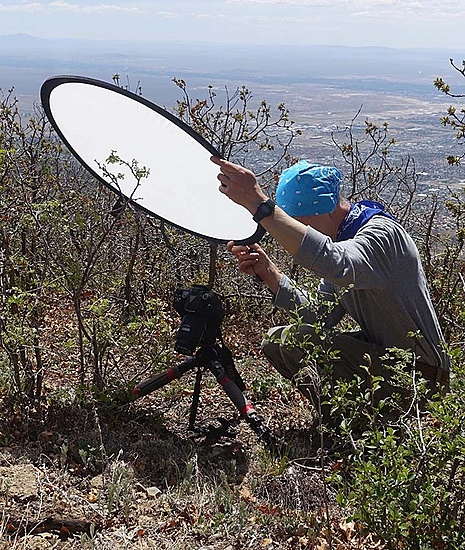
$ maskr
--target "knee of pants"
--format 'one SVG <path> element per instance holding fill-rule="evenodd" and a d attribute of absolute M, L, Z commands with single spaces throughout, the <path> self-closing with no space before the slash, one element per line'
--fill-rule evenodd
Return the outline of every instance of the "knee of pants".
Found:
<path fill-rule="evenodd" d="M 321 344 L 321 339 L 315 332 L 313 325 L 304 325 L 295 325 L 279 326 L 271 328 L 267 333 L 261 344 L 261 349 L 265 356 L 274 355 L 278 352 L 277 347 L 281 349 L 286 348 L 297 350 L 304 342 L 311 342 L 315 344 Z"/>
<path fill-rule="evenodd" d="M 282 331 L 287 327 L 281 326 L 270 328 L 261 343 L 261 350 L 267 357 L 269 353 L 276 353 L 277 349 L 282 341 Z"/>
<path fill-rule="evenodd" d="M 320 336 L 315 332 L 315 328 L 311 325 L 301 324 L 303 325 L 291 325 L 274 327 L 269 330 L 263 342 L 266 344 L 271 341 L 272 343 L 286 345 L 289 347 L 300 347 L 301 344 L 311 342 L 315 344 L 321 344 L 322 341 Z"/>
<path fill-rule="evenodd" d="M 296 327 L 293 326 L 272 327 L 262 342 L 261 348 L 264 355 L 275 369 L 283 375 L 284 377 L 294 381 L 301 368 L 301 360 L 303 356 L 303 352 L 299 344 L 303 337 L 310 332 L 308 329 L 299 327 L 296 333 L 289 336 L 290 332 Z"/>
<path fill-rule="evenodd" d="M 282 332 L 286 327 L 275 327 L 270 329 L 261 344 L 261 351 L 272 366 L 284 377 L 291 380 L 295 374 L 295 369 L 289 367 L 288 362 L 284 359 L 282 351 L 284 347 L 282 343 L 283 339 Z"/>
<path fill-rule="evenodd" d="M 272 363 L 274 362 L 274 358 L 280 357 L 280 338 L 272 336 L 269 332 L 264 338 L 261 343 L 261 350 L 265 357 Z"/>

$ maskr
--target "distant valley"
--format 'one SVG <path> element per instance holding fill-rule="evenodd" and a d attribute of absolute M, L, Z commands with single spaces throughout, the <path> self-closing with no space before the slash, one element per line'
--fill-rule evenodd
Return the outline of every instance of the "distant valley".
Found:
<path fill-rule="evenodd" d="M 111 81 L 113 74 L 118 73 L 122 84 L 134 90 L 139 83 L 146 98 L 170 110 L 182 96 L 172 81 L 173 77 L 185 79 L 193 98 L 204 99 L 208 84 L 218 89 L 218 99 L 226 85 L 230 91 L 244 84 L 252 91 L 257 102 L 266 99 L 271 106 L 284 102 L 303 134 L 295 146 L 299 155 L 332 161 L 338 154 L 331 140 L 331 132 L 345 128 L 360 109 L 359 125 L 368 117 L 378 124 L 386 121 L 398 143 L 399 155 L 413 155 L 418 170 L 428 185 L 461 184 L 460 169 L 449 168 L 444 157 L 458 151 L 454 133 L 441 126 L 440 121 L 451 101 L 433 87 L 433 80 L 439 76 L 461 89 L 465 89 L 465 81 L 450 67 L 449 58 L 460 60 L 462 53 L 439 50 L 400 50 L 385 48 L 352 48 L 320 46 L 307 47 L 277 46 L 248 46 L 199 43 L 195 44 L 171 43 L 137 43 L 58 40 L 45 40 L 25 35 L 0 35 L 0 87 L 4 94 L 12 87 L 23 111 L 28 112 L 39 99 L 40 85 L 50 76 L 68 74 L 80 75 Z"/>

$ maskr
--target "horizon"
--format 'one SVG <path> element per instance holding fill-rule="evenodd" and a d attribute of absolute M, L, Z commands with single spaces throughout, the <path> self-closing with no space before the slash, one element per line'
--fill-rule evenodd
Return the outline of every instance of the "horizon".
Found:
<path fill-rule="evenodd" d="M 310 42 L 302 44 L 287 42 L 257 42 L 227 41 L 200 39 L 190 40 L 177 37 L 170 37 L 162 39 L 144 39 L 136 38 L 132 39 L 116 37 L 109 38 L 103 37 L 51 36 L 41 36 L 37 33 L 21 31 L 8 33 L 2 32 L 0 28 L 0 39 L 31 39 L 40 42 L 70 42 L 78 44 L 117 44 L 131 46 L 152 46 L 161 44 L 170 45 L 174 44 L 183 45 L 191 44 L 211 47 L 217 45 L 225 48 L 229 47 L 246 49 L 253 48 L 300 48 L 364 50 L 377 50 L 423 52 L 432 51 L 441 52 L 449 52 L 452 48 L 442 45 L 438 46 L 427 45 L 417 46 L 379 45 L 373 44 L 357 45 L 349 45 L 335 42 L 327 43 Z M 465 47 L 453 48 L 454 52 L 460 50 L 465 55 Z"/>
<path fill-rule="evenodd" d="M 204 71 L 212 70 L 216 72 L 247 71 L 252 67 L 257 77 L 261 74 L 268 75 L 270 66 L 277 77 L 280 70 L 282 77 L 301 74 L 305 75 L 309 65 L 316 63 L 324 75 L 341 76 L 348 73 L 347 63 L 351 71 L 356 66 L 359 74 L 405 76 L 405 69 L 412 70 L 411 79 L 415 78 L 414 72 L 435 74 L 439 70 L 445 71 L 450 68 L 450 60 L 454 59 L 459 65 L 463 57 L 445 47 L 422 47 L 398 48 L 391 46 L 346 46 L 338 44 L 308 44 L 304 46 L 289 44 L 252 44 L 177 40 L 143 41 L 128 41 L 123 39 L 85 38 L 45 38 L 24 32 L 5 34 L 0 33 L 0 45 L 2 49 L 2 59 L 0 65 L 12 65 L 16 60 L 19 68 L 27 62 L 58 59 L 75 60 L 84 59 L 90 54 L 94 60 L 104 59 L 108 54 L 139 63 L 158 68 L 169 62 L 172 69 L 182 65 L 183 69 L 197 71 L 201 64 Z"/>
<path fill-rule="evenodd" d="M 416 52 L 426 52 L 430 51 L 443 52 L 449 52 L 451 48 L 444 46 L 433 46 L 429 45 L 417 46 L 375 45 L 371 44 L 363 45 L 349 45 L 335 42 L 329 43 L 316 43 L 294 44 L 287 42 L 261 42 L 245 43 L 240 41 L 234 42 L 235 41 L 228 42 L 216 40 L 204 40 L 198 39 L 194 40 L 180 39 L 179 37 L 153 40 L 147 39 L 134 39 L 94 37 L 56 36 L 41 36 L 36 33 L 22 32 L 3 33 L 0 29 L 0 39 L 31 39 L 40 42 L 67 42 L 79 44 L 115 44 L 141 47 L 139 46 L 170 45 L 182 45 L 193 44 L 199 46 L 206 46 L 210 47 L 215 46 L 239 48 L 247 49 L 252 48 L 292 48 L 329 49 L 366 50 L 378 50 Z M 465 47 L 459 47 L 460 51 L 465 55 Z"/>
<path fill-rule="evenodd" d="M 0 63 L 0 90 L 6 91 L 12 86 L 29 107 L 37 98 L 40 85 L 49 77 L 60 75 L 76 75 L 110 81 L 116 73 L 120 74 L 122 85 L 134 85 L 141 82 L 145 92 L 161 105 L 172 102 L 178 95 L 172 81 L 174 77 L 184 79 L 192 90 L 206 89 L 208 85 L 231 88 L 243 85 L 264 90 L 273 97 L 279 88 L 284 98 L 291 87 L 302 85 L 317 86 L 323 92 L 328 87 L 354 93 L 370 94 L 375 93 L 427 98 L 434 103 L 445 99 L 433 86 L 434 78 L 443 77 L 450 85 L 458 88 L 463 82 L 463 77 L 450 66 L 451 53 L 448 49 L 418 48 L 399 49 L 383 46 L 368 46 L 308 45 L 304 47 L 293 45 L 254 45 L 175 41 L 145 42 L 127 42 L 123 40 L 41 38 L 24 32 L 0 36 L 2 59 Z"/>
<path fill-rule="evenodd" d="M 459 51 L 463 49 L 462 35 L 465 7 L 453 0 L 339 0 L 198 0 L 160 0 L 156 2 L 117 0 L 105 4 L 98 0 L 52 1 L 31 2 L 16 0 L 7 0 L 0 3 L 0 35 L 24 33 L 46 39 L 125 40 L 129 42 L 179 40 L 188 42 L 205 41 L 210 43 L 256 45 L 278 44 L 358 47 L 437 48 Z"/>

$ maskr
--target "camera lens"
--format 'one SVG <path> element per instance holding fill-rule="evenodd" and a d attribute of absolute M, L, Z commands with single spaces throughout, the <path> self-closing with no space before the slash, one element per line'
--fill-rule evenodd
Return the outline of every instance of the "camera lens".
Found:
<path fill-rule="evenodd" d="M 193 355 L 200 341 L 205 330 L 206 324 L 199 318 L 192 314 L 186 314 L 183 318 L 180 326 L 178 330 L 175 345 L 175 351 L 187 355 Z"/>

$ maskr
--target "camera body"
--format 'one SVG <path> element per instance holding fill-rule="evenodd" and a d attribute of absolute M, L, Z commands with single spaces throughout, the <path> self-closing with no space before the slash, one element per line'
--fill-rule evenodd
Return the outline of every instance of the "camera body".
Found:
<path fill-rule="evenodd" d="M 207 287 L 203 285 L 194 285 L 189 289 L 177 288 L 174 294 L 173 307 L 178 312 L 181 317 L 181 324 L 178 330 L 174 347 L 175 351 L 187 355 L 193 355 L 197 347 L 202 345 L 211 346 L 215 344 L 219 334 L 219 329 L 224 317 L 224 311 L 219 297 Z"/>

